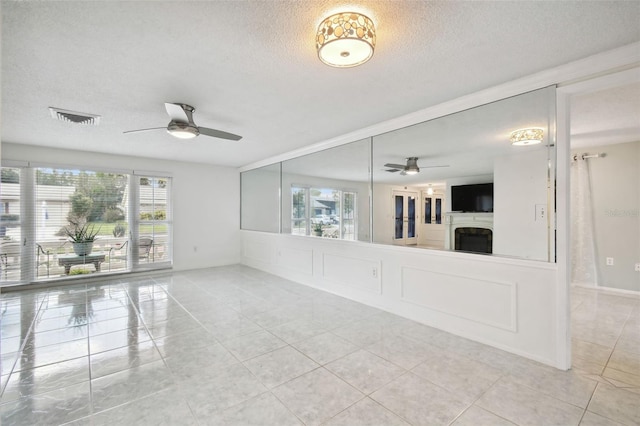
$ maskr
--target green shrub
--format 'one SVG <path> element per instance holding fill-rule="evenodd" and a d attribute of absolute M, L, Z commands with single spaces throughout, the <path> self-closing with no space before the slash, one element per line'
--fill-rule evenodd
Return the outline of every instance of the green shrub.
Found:
<path fill-rule="evenodd" d="M 164 211 L 156 211 L 154 214 L 154 220 L 166 220 L 166 212 Z"/>
<path fill-rule="evenodd" d="M 153 216 L 152 213 L 148 212 L 141 212 L 140 215 L 140 220 L 153 220 Z"/>
<path fill-rule="evenodd" d="M 123 237 L 125 235 L 126 231 L 126 227 L 122 224 L 117 224 L 114 228 L 112 232 L 113 236 L 117 238 L 119 237 Z"/>
<path fill-rule="evenodd" d="M 104 222 L 111 223 L 119 221 L 124 219 L 124 215 L 123 211 L 119 208 L 109 208 L 103 213 L 103 217 L 102 218 Z"/>

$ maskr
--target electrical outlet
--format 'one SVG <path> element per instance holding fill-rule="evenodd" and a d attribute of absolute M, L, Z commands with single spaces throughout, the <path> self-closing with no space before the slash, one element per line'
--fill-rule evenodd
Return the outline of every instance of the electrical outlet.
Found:
<path fill-rule="evenodd" d="M 377 268 L 373 267 L 375 268 L 372 268 L 372 276 L 375 278 L 377 278 L 378 272 L 377 273 Z"/>
<path fill-rule="evenodd" d="M 635 266 L 635 270 L 636 272 L 640 272 L 640 263 L 636 263 Z"/>
<path fill-rule="evenodd" d="M 535 221 L 542 221 L 546 220 L 546 205 L 544 204 L 536 204 L 535 207 Z"/>
<path fill-rule="evenodd" d="M 614 258 L 610 257 L 607 257 L 606 260 L 606 265 L 609 266 L 614 266 Z"/>

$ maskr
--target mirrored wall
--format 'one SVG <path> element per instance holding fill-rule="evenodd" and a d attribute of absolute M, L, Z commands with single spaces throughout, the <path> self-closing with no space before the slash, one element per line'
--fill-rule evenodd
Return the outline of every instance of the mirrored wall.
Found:
<path fill-rule="evenodd" d="M 542 261 L 555 261 L 554 245 L 555 117 L 555 87 L 548 87 L 351 143 L 242 173 L 242 228 L 312 237 L 331 238 L 422 248 L 514 257 Z M 512 133 L 521 129 L 535 129 L 536 138 L 513 145 L 510 140 Z"/>
<path fill-rule="evenodd" d="M 280 197 L 281 167 L 280 163 L 273 164 L 241 173 L 241 229 L 278 233 L 280 232 Z"/>
<path fill-rule="evenodd" d="M 371 139 L 362 140 L 282 162 L 282 233 L 311 236 L 368 242 L 371 240 L 370 227 L 370 173 Z"/>

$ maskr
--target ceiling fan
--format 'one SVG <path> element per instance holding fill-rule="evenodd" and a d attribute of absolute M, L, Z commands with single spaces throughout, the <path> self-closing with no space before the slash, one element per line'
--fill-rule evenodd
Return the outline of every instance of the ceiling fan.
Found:
<path fill-rule="evenodd" d="M 400 175 L 413 175 L 419 173 L 420 169 L 417 163 L 418 157 L 408 157 L 405 165 L 388 163 L 383 166 L 389 168 L 385 171 L 393 173 L 400 171 Z M 423 166 L 423 168 L 429 168 L 450 167 L 447 165 L 437 165 L 433 166 Z"/>
<path fill-rule="evenodd" d="M 214 129 L 204 127 L 200 127 L 195 124 L 193 120 L 193 113 L 196 109 L 190 105 L 179 103 L 165 103 L 166 110 L 171 120 L 166 127 L 160 127 L 127 131 L 123 132 L 124 134 L 164 129 L 172 136 L 183 139 L 188 139 L 196 137 L 201 134 L 207 136 L 223 139 L 236 141 L 240 140 L 242 136 L 237 135 Z"/>

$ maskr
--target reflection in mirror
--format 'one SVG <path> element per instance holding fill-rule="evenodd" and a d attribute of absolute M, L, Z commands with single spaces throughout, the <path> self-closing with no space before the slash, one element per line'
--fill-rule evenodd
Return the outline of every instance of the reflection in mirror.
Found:
<path fill-rule="evenodd" d="M 282 234 L 304 235 L 359 241 L 370 241 L 370 214 L 369 199 L 370 177 L 370 138 L 285 161 L 282 165 Z"/>
<path fill-rule="evenodd" d="M 276 233 L 280 233 L 280 213 L 279 209 L 280 201 L 280 162 L 241 173 L 241 229 Z"/>
<path fill-rule="evenodd" d="M 373 137 L 373 241 L 377 243 L 510 256 L 551 262 L 554 258 L 551 235 L 553 204 L 553 180 L 555 176 L 555 87 L 548 87 Z M 512 145 L 509 139 L 512 132 L 525 128 L 543 128 L 543 138 L 540 144 Z"/>

